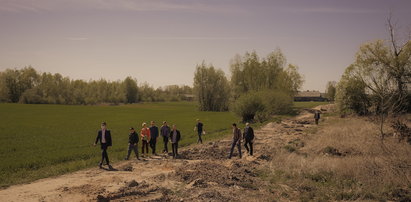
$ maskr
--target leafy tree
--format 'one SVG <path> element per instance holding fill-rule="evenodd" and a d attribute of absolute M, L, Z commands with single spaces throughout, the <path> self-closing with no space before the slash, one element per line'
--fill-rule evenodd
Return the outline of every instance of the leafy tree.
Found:
<path fill-rule="evenodd" d="M 194 91 L 196 96 L 199 103 L 199 109 L 202 111 L 224 111 L 228 110 L 229 95 L 230 89 L 229 83 L 223 71 L 219 69 L 215 69 L 212 65 L 206 65 L 204 61 L 201 65 L 197 65 L 194 77 Z"/>
<path fill-rule="evenodd" d="M 326 87 L 326 97 L 329 101 L 333 101 L 335 100 L 336 88 L 337 82 L 333 81 L 328 81 Z"/>
<path fill-rule="evenodd" d="M 290 95 L 294 95 L 301 86 L 303 82 L 303 78 L 298 72 L 298 67 L 290 64 L 287 66 L 286 58 L 279 49 L 269 54 L 266 58 L 260 59 L 256 52 L 246 53 L 243 57 L 236 55 L 231 61 L 231 84 L 233 91 L 233 95 L 234 99 L 249 91 L 259 91 L 268 89 L 277 90 L 281 90 L 285 92 L 289 92 Z"/>
<path fill-rule="evenodd" d="M 123 82 L 125 87 L 126 95 L 126 102 L 129 103 L 136 103 L 138 100 L 138 90 L 137 81 L 129 76 Z"/>

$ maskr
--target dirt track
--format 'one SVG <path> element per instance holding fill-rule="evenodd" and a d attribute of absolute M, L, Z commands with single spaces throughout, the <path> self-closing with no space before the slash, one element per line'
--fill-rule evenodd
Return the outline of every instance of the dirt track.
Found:
<path fill-rule="evenodd" d="M 255 148 L 254 156 L 243 155 L 243 159 L 239 159 L 235 150 L 235 155 L 231 160 L 227 159 L 230 147 L 230 138 L 214 142 L 191 146 L 180 151 L 181 159 L 174 160 L 165 155 L 141 160 L 122 161 L 113 165 L 115 171 L 109 171 L 96 168 L 87 169 L 53 178 L 42 179 L 29 184 L 16 185 L 0 191 L 0 201 L 110 201 L 229 201 L 256 201 L 272 201 L 281 198 L 276 190 L 272 190 L 267 182 L 262 180 L 258 176 L 258 170 L 267 166 L 272 156 L 286 145 L 304 135 L 307 128 L 314 127 L 310 110 L 306 110 L 295 118 L 284 120 L 280 123 L 270 123 L 256 131 Z M 244 147 L 242 147 L 243 153 L 245 153 Z"/>

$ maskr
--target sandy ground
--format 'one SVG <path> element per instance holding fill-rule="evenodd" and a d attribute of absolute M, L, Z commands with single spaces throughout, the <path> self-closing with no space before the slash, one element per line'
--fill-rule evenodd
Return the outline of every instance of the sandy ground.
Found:
<path fill-rule="evenodd" d="M 110 171 L 104 169 L 92 168 L 56 177 L 39 180 L 28 184 L 16 185 L 0 191 L 0 201 L 142 201 L 257 201 L 272 201 L 280 199 L 279 192 L 271 189 L 268 183 L 260 179 L 257 175 L 258 170 L 268 165 L 274 150 L 281 148 L 289 142 L 304 134 L 307 128 L 314 127 L 312 110 L 304 110 L 300 115 L 294 118 L 284 120 L 280 123 L 270 123 L 255 132 L 256 139 L 254 144 L 255 150 L 254 156 L 247 155 L 244 147 L 242 147 L 243 158 L 239 160 L 237 148 L 232 159 L 227 159 L 230 150 L 231 138 L 206 143 L 202 145 L 195 145 L 180 150 L 180 159 L 172 159 L 167 155 L 163 155 L 137 160 L 122 161 L 113 165 L 114 170 Z M 326 112 L 329 106 L 322 106 L 317 108 Z"/>

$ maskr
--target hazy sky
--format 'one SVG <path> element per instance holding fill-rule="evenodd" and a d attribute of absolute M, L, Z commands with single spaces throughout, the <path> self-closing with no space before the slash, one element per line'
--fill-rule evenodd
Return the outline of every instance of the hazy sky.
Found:
<path fill-rule="evenodd" d="M 304 89 L 315 89 L 323 91 L 328 80 L 338 80 L 346 67 L 352 63 L 360 44 L 377 39 L 387 38 L 386 20 L 391 10 L 403 33 L 411 30 L 411 0 L 241 0 L 47 0 L 0 0 L 0 71 L 9 68 L 19 68 L 30 65 L 43 72 L 60 73 L 75 79 L 94 79 L 105 78 L 111 80 L 123 79 L 129 75 L 138 79 L 139 82 L 147 81 L 156 87 L 171 84 L 185 84 L 192 85 L 195 66 L 204 60 L 223 70 L 229 75 L 229 64 L 234 55 L 255 50 L 261 57 L 278 48 L 284 52 L 288 62 L 300 66 L 300 71 L 305 77 Z"/>

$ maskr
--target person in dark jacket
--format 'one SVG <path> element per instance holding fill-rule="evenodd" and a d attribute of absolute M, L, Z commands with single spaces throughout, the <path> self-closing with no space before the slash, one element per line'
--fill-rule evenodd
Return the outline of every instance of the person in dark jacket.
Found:
<path fill-rule="evenodd" d="M 245 143 L 244 146 L 246 149 L 249 155 L 253 156 L 253 151 L 254 133 L 253 129 L 248 122 L 247 124 L 246 122 L 246 127 L 244 128 L 243 139 Z"/>
<path fill-rule="evenodd" d="M 197 118 L 197 123 L 194 129 L 196 132 L 197 130 L 198 138 L 197 144 L 200 143 L 202 144 L 203 143 L 202 139 L 202 135 L 204 130 L 203 127 L 203 123 L 198 119 Z"/>
<path fill-rule="evenodd" d="M 314 114 L 314 117 L 316 125 L 318 125 L 318 124 L 320 117 L 320 111 L 318 110 L 316 110 Z"/>
<path fill-rule="evenodd" d="M 166 121 L 163 121 L 163 125 L 160 130 L 160 133 L 163 138 L 164 147 L 163 152 L 164 153 L 168 153 L 168 146 L 170 131 L 170 127 L 168 126 Z"/>
<path fill-rule="evenodd" d="M 109 169 L 113 169 L 111 165 L 109 164 L 109 160 L 107 152 L 108 147 L 113 145 L 112 144 L 111 134 L 110 130 L 107 129 L 107 125 L 106 122 L 102 122 L 104 123 L 101 123 L 101 130 L 99 130 L 95 141 L 94 143 L 94 147 L 100 141 L 102 153 L 102 159 L 100 163 L 99 162 L 99 166 L 101 169 L 104 161 L 105 159 L 107 164 L 109 168 Z"/>
<path fill-rule="evenodd" d="M 177 158 L 178 154 L 178 142 L 180 141 L 181 137 L 180 131 L 176 129 L 176 125 L 173 125 L 172 127 L 172 131 L 170 133 L 170 140 L 172 144 L 173 158 Z"/>
<path fill-rule="evenodd" d="M 155 122 L 153 121 L 151 121 L 151 127 L 149 128 L 150 130 L 150 146 L 152 150 L 152 154 L 154 155 L 158 155 L 156 153 L 156 145 L 157 139 L 159 135 L 159 130 L 157 126 L 155 126 Z"/>
<path fill-rule="evenodd" d="M 137 159 L 139 160 L 138 149 L 138 145 L 139 139 L 138 135 L 133 127 L 132 127 L 128 130 L 130 130 L 129 134 L 128 149 L 127 158 L 126 156 L 125 160 L 128 160 L 132 151 L 133 150 L 135 154 Z"/>
<path fill-rule="evenodd" d="M 234 123 L 232 124 L 233 132 L 233 139 L 230 152 L 229 158 L 230 160 L 233 154 L 234 148 L 237 146 L 239 154 L 239 157 L 242 158 L 241 147 L 241 130 L 238 128 L 236 123 Z"/>

